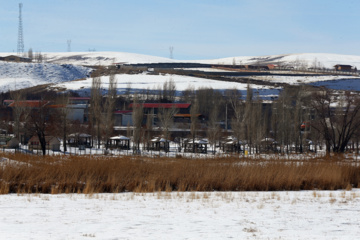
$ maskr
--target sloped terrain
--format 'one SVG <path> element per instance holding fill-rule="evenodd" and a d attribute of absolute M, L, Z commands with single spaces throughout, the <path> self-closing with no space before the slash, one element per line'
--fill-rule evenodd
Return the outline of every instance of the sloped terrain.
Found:
<path fill-rule="evenodd" d="M 22 89 L 39 85 L 52 83 L 56 83 L 70 81 L 84 78 L 89 77 L 90 73 L 92 69 L 87 67 L 64 64 L 63 65 L 46 63 L 20 63 L 4 62 L 0 61 L 0 92 L 17 89 Z"/>

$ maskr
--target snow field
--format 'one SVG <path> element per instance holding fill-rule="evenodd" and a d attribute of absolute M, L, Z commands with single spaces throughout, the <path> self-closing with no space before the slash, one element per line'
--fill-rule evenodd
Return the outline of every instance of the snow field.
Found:
<path fill-rule="evenodd" d="M 77 194 L 46 195 L 42 194 L 19 195 L 13 194 L 0 196 L 0 233 L 1 239 L 224 239 L 228 238 L 243 239 L 354 239 L 360 235 L 360 189 L 354 189 L 350 191 L 310 191 L 288 192 L 165 192 L 143 193 L 95 194 L 91 195 Z"/>
<path fill-rule="evenodd" d="M 191 88 L 194 89 L 198 89 L 203 87 L 221 90 L 231 89 L 236 88 L 245 91 L 247 88 L 247 84 L 243 83 L 229 82 L 193 77 L 165 74 L 167 75 L 150 75 L 144 74 L 116 74 L 118 94 L 124 94 L 128 88 L 131 88 L 131 93 L 148 90 L 152 92 L 162 89 L 164 83 L 172 79 L 175 83 L 178 96 L 181 91 Z M 51 86 L 51 88 L 65 88 L 69 90 L 76 91 L 83 96 L 90 96 L 90 90 L 92 82 L 92 78 L 86 78 L 88 79 L 76 81 L 59 83 Z M 263 94 L 277 94 L 281 89 L 274 88 L 269 90 L 269 86 L 259 85 L 250 85 L 255 90 L 263 90 Z M 101 78 L 103 93 L 106 93 L 109 83 L 109 76 L 103 76 Z"/>
<path fill-rule="evenodd" d="M 9 90 L 22 89 L 39 85 L 44 84 L 55 83 L 59 82 L 70 81 L 87 77 L 91 71 L 91 69 L 86 67 L 69 65 L 63 65 L 43 63 L 20 63 L 4 62 L 0 61 L 0 92 L 4 92 Z"/>

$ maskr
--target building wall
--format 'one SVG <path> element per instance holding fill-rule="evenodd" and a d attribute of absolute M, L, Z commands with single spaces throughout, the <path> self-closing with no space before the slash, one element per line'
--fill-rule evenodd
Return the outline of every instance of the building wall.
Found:
<path fill-rule="evenodd" d="M 121 125 L 124 126 L 129 126 L 127 125 L 133 126 L 132 115 L 128 114 L 124 114 L 123 116 L 122 114 Z"/>

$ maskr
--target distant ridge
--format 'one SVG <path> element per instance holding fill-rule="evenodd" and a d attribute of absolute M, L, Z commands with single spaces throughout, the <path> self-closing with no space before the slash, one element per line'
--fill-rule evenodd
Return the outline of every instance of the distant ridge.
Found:
<path fill-rule="evenodd" d="M 202 60 L 177 60 L 163 57 L 153 56 L 141 54 L 121 52 L 56 52 L 48 53 L 46 52 L 42 55 L 45 55 L 48 63 L 63 64 L 69 64 L 90 66 L 99 65 L 111 65 L 114 63 L 129 63 L 133 64 L 138 63 L 151 63 L 184 62 L 215 64 L 241 64 L 293 64 L 296 62 L 307 65 L 309 68 L 313 65 L 315 61 L 322 66 L 326 68 L 333 68 L 334 65 L 341 64 L 351 65 L 360 69 L 360 56 L 325 53 L 309 53 L 287 54 L 256 56 L 237 56 L 225 58 Z M 14 53 L 0 53 L 0 56 L 12 55 Z"/>

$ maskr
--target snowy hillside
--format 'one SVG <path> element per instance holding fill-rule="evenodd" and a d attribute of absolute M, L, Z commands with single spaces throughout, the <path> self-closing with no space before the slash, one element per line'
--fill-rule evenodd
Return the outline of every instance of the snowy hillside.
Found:
<path fill-rule="evenodd" d="M 119 52 L 63 52 L 61 53 L 43 53 L 46 63 L 41 64 L 35 63 L 9 63 L 0 61 L 0 91 L 6 91 L 17 88 L 18 89 L 49 83 L 58 83 L 85 78 L 89 75 L 91 69 L 82 66 L 95 65 L 111 65 L 115 63 L 143 63 L 186 62 L 216 64 L 252 64 L 267 64 L 271 63 L 288 65 L 292 66 L 297 65 L 312 67 L 315 63 L 319 67 L 331 68 L 336 64 L 344 64 L 351 65 L 360 69 L 360 56 L 332 54 L 311 53 L 297 54 L 289 54 L 265 56 L 253 57 L 233 57 L 209 60 L 187 61 L 182 61 L 159 57 L 139 54 Z M 295 84 L 298 83 L 311 83 L 317 86 L 317 83 L 329 85 L 329 81 L 337 81 L 336 89 L 343 88 L 343 85 L 349 83 L 349 81 L 343 84 L 343 79 L 353 79 L 352 84 L 349 90 L 359 90 L 358 78 L 348 77 L 321 76 L 310 77 L 267 76 L 263 77 L 251 77 L 255 80 L 262 80 L 272 82 Z M 180 91 L 190 86 L 197 88 L 202 87 L 211 87 L 215 89 L 227 89 L 235 86 L 239 89 L 245 89 L 241 84 L 228 83 L 211 80 L 206 80 L 202 78 L 192 78 L 184 76 L 177 76 L 173 76 L 179 92 Z M 118 81 L 127 83 L 131 81 L 133 89 L 141 90 L 154 89 L 159 87 L 169 77 L 141 74 L 139 75 L 118 75 Z M 85 81 L 73 83 L 67 83 L 66 87 L 70 89 L 76 89 L 81 91 L 88 88 L 88 83 L 89 79 Z M 119 90 L 120 93 L 125 89 L 124 84 L 119 83 Z M 269 90 L 269 87 L 259 86 L 252 86 L 258 89 L 265 89 Z M 0 56 L 7 56 L 14 53 L 0 53 Z M 84 84 L 80 87 L 79 83 Z"/>
<path fill-rule="evenodd" d="M 207 60 L 177 60 L 161 57 L 140 54 L 121 52 L 46 52 L 42 53 L 48 63 L 83 65 L 111 65 L 114 63 L 128 63 L 133 64 L 137 63 L 182 62 L 188 62 L 212 64 L 233 64 L 235 59 L 235 64 L 266 64 L 270 63 L 281 64 L 302 64 L 311 67 L 313 66 L 315 61 L 319 65 L 326 68 L 333 68 L 334 65 L 341 64 L 351 65 L 360 69 L 360 56 L 352 55 L 347 55 L 324 53 L 310 53 L 288 54 L 261 56 L 238 56 Z M 15 53 L 0 53 L 0 56 L 7 56 Z"/>
<path fill-rule="evenodd" d="M 52 53 L 48 52 L 45 53 L 41 53 L 45 56 L 46 62 L 50 63 L 61 64 L 68 64 L 88 66 L 101 65 L 111 65 L 114 63 L 148 63 L 171 62 L 175 60 L 166 58 L 133 53 L 119 52 L 54 52 Z M 11 55 L 11 53 L 0 53 L 0 56 L 6 56 Z"/>
<path fill-rule="evenodd" d="M 198 89 L 202 87 L 210 87 L 214 89 L 224 90 L 236 88 L 241 91 L 246 92 L 247 84 L 243 83 L 227 82 L 215 80 L 194 77 L 173 75 L 164 75 L 130 74 L 116 74 L 117 84 L 117 90 L 119 94 L 124 94 L 129 87 L 131 93 L 140 92 L 150 92 L 150 93 L 162 88 L 164 83 L 172 79 L 176 86 L 177 94 L 189 88 Z M 70 82 L 64 82 L 53 85 L 49 88 L 66 88 L 66 89 L 78 92 L 81 96 L 89 96 L 92 82 L 91 77 L 83 80 Z M 279 94 L 279 89 L 268 87 L 270 86 L 258 85 L 251 85 L 251 87 L 261 95 L 265 97 Z M 102 88 L 105 94 L 109 84 L 109 76 L 101 76 Z"/>
<path fill-rule="evenodd" d="M 17 89 L 21 89 L 31 87 L 38 85 L 50 83 L 55 83 L 85 78 L 88 76 L 92 69 L 86 67 L 70 65 L 63 65 L 44 63 L 16 63 L 6 62 L 0 61 L 0 92 Z"/>
<path fill-rule="evenodd" d="M 235 61 L 236 64 L 270 64 L 268 63 L 291 65 L 302 64 L 308 67 L 312 67 L 316 61 L 317 67 L 333 68 L 334 65 L 338 64 L 351 65 L 360 70 L 360 56 L 350 55 L 331 54 L 325 53 L 302 53 L 300 54 L 284 54 L 280 55 L 258 56 L 249 56 L 233 57 L 217 59 L 210 60 L 206 60 L 194 61 L 199 63 L 220 64 L 231 64 Z"/>

